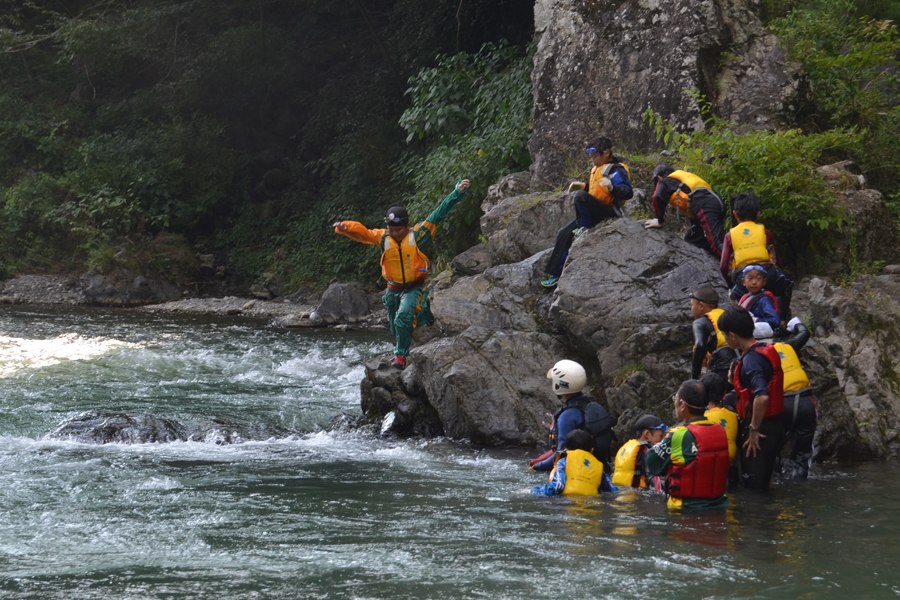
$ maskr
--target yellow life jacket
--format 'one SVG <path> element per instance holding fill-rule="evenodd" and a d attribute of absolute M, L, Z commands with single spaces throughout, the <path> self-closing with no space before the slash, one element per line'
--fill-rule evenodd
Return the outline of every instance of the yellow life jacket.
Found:
<path fill-rule="evenodd" d="M 623 163 L 608 163 L 598 167 L 593 167 L 590 177 L 588 192 L 602 203 L 608 206 L 612 206 L 614 201 L 613 197 L 600 183 L 602 178 L 611 175 L 615 166 L 619 165 L 624 167 L 630 181 L 631 176 L 628 166 Z"/>
<path fill-rule="evenodd" d="M 383 236 L 381 244 L 383 252 L 381 258 L 382 276 L 386 281 L 401 285 L 409 284 L 424 279 L 427 275 L 430 264 L 429 259 L 417 248 L 414 230 L 411 229 L 400 245 L 387 233 Z"/>
<path fill-rule="evenodd" d="M 781 343 L 773 344 L 781 359 L 781 364 L 784 375 L 784 392 L 790 392 L 800 390 L 811 385 L 808 377 L 801 365 L 798 357 L 793 347 L 787 344 Z"/>
<path fill-rule="evenodd" d="M 644 477 L 641 473 L 636 472 L 637 459 L 642 451 L 642 446 L 638 440 L 632 439 L 625 443 L 617 454 L 615 461 L 615 468 L 612 480 L 613 485 L 617 486 L 636 487 L 640 487 L 644 488 L 648 487 Z"/>
<path fill-rule="evenodd" d="M 718 325 L 718 320 L 724 312 L 724 310 L 719 308 L 714 308 L 707 313 L 706 315 L 711 322 L 716 332 L 716 338 L 717 342 L 716 349 L 720 348 L 727 345 L 724 334 L 723 334 Z"/>
<path fill-rule="evenodd" d="M 566 482 L 562 495 L 597 495 L 602 481 L 603 469 L 602 463 L 590 453 L 582 450 L 572 450 L 566 452 L 566 464 L 565 468 Z M 551 481 L 556 470 L 556 466 L 550 476 Z"/>
<path fill-rule="evenodd" d="M 677 170 L 667 176 L 679 181 L 688 187 L 691 192 L 702 188 L 711 189 L 710 185 L 698 176 L 683 170 Z M 680 212 L 691 218 L 695 217 L 690 212 L 689 194 L 681 190 L 677 190 L 669 199 L 669 203 Z"/>
<path fill-rule="evenodd" d="M 772 260 L 766 241 L 765 226 L 746 220 L 730 230 L 733 251 L 732 270 L 739 269 L 752 264 L 767 262 Z"/>
<path fill-rule="evenodd" d="M 737 459 L 737 454 L 738 417 L 736 413 L 724 407 L 718 407 L 705 411 L 704 415 L 708 420 L 719 424 L 725 429 L 728 441 L 729 460 L 733 462 Z"/>

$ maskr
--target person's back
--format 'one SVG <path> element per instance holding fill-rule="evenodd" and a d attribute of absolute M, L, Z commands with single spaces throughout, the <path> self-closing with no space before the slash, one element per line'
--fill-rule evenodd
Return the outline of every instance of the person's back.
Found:
<path fill-rule="evenodd" d="M 565 452 L 559 455 L 548 483 L 543 486 L 535 486 L 532 490 L 532 494 L 549 496 L 558 495 L 597 495 L 600 491 L 603 480 L 603 465 L 592 453 L 593 448 L 592 439 L 589 433 L 581 429 L 570 432 L 565 441 Z"/>
<path fill-rule="evenodd" d="M 781 268 L 775 248 L 775 238 L 771 231 L 758 222 L 761 207 L 759 199 L 751 192 L 735 196 L 733 215 L 738 224 L 725 234 L 720 263 L 720 270 L 727 284 L 732 287 L 731 297 L 737 302 L 748 292 L 743 280 L 743 271 L 754 264 L 760 266 L 767 277 L 766 288 L 778 298 L 778 318 L 783 325 L 789 317 L 794 282 Z"/>
<path fill-rule="evenodd" d="M 702 510 L 716 508 L 728 508 L 728 499 L 725 493 L 729 468 L 727 434 L 722 426 L 707 419 L 703 415 L 707 405 L 707 393 L 703 384 L 695 380 L 690 380 L 683 383 L 676 394 L 675 401 L 676 415 L 687 425 L 671 429 L 660 443 L 655 445 L 647 452 L 646 461 L 649 473 L 656 475 L 665 475 L 666 491 L 669 496 L 669 507 L 675 509 Z"/>
<path fill-rule="evenodd" d="M 616 486 L 648 488 L 650 487 L 661 492 L 661 483 L 659 478 L 647 475 L 644 460 L 644 455 L 649 448 L 662 440 L 668 428 L 664 422 L 654 415 L 644 415 L 635 422 L 636 437 L 625 443 L 616 454 L 614 472 L 611 483 Z M 650 481 L 648 486 L 648 477 Z"/>
<path fill-rule="evenodd" d="M 644 226 L 649 229 L 661 227 L 664 222 L 666 206 L 671 205 L 680 213 L 689 219 L 691 225 L 684 237 L 685 241 L 709 251 L 717 259 L 721 257 L 725 211 L 724 203 L 705 180 L 694 174 L 683 170 L 677 170 L 662 162 L 654 170 L 652 177 L 653 192 L 651 194 L 651 204 L 656 218 L 645 221 Z"/>
<path fill-rule="evenodd" d="M 718 307 L 719 297 L 715 289 L 707 285 L 697 289 L 691 294 L 690 301 L 691 314 L 694 319 L 692 330 L 694 338 L 694 345 L 692 350 L 691 379 L 699 379 L 703 365 L 711 372 L 715 372 L 725 377 L 730 364 L 738 355 L 726 345 L 724 337 L 718 328 L 718 319 L 724 311 Z"/>

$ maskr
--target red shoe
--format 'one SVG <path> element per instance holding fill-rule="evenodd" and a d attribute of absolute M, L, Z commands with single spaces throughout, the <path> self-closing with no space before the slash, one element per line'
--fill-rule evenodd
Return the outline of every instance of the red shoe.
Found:
<path fill-rule="evenodd" d="M 392 362 L 392 366 L 401 370 L 405 368 L 407 364 L 407 357 L 405 356 L 398 355 L 394 357 Z"/>

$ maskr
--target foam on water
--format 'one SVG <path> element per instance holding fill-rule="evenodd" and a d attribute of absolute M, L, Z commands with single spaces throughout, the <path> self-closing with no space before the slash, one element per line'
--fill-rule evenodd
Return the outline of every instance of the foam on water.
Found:
<path fill-rule="evenodd" d="M 652 493 L 629 493 L 584 499 L 535 497 L 528 490 L 548 478 L 525 468 L 533 449 L 485 450 L 447 440 L 401 441 L 359 432 L 325 431 L 329 418 L 341 412 L 359 412 L 359 386 L 365 358 L 391 350 L 387 336 L 273 331 L 214 319 L 172 319 L 115 311 L 47 312 L 17 306 L 0 314 L 0 326 L 9 339 L 37 341 L 26 362 L 14 353 L 0 354 L 0 369 L 18 369 L 0 380 L 0 594 L 4 598 L 332 598 L 632 598 L 648 590 L 669 599 L 705 596 L 792 598 L 854 589 L 856 597 L 882 597 L 898 587 L 890 574 L 899 557 L 895 542 L 900 526 L 893 506 L 900 489 L 900 471 L 890 466 L 834 471 L 804 485 L 784 484 L 769 496 L 737 495 L 726 513 L 683 515 L 669 513 L 662 498 Z M 226 446 L 200 442 L 101 446 L 43 439 L 67 419 L 93 409 L 144 412 L 192 423 L 216 417 L 296 430 L 284 437 Z"/>

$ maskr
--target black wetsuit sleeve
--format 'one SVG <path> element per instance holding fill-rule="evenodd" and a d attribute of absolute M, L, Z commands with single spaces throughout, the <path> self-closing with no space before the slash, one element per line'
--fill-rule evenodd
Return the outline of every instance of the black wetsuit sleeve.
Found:
<path fill-rule="evenodd" d="M 707 346 L 711 335 L 715 336 L 715 330 L 710 320 L 705 316 L 694 320 L 692 327 L 693 332 L 694 344 L 692 357 L 691 376 L 692 379 L 699 379 L 702 368 L 702 363 L 708 352 Z"/>
<path fill-rule="evenodd" d="M 808 341 L 810 338 L 810 333 L 807 327 L 801 323 L 796 326 L 797 334 L 782 343 L 784 343 L 791 346 L 798 354 Z"/>
<path fill-rule="evenodd" d="M 677 180 L 669 177 L 664 177 L 656 186 L 651 200 L 655 216 L 661 224 L 663 223 L 666 209 L 669 203 L 669 199 L 678 189 L 681 183 Z"/>

